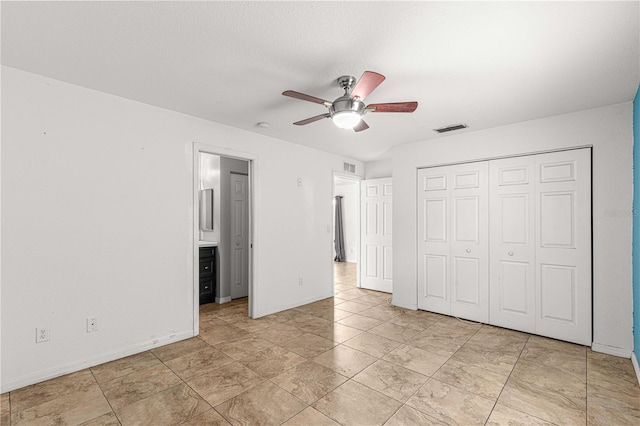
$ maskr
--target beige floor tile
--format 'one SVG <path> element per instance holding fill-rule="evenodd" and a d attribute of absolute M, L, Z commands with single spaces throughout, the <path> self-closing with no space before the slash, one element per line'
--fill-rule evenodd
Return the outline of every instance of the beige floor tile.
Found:
<path fill-rule="evenodd" d="M 10 396 L 11 409 L 13 412 L 22 411 L 28 408 L 41 404 L 72 392 L 80 391 L 81 392 L 96 386 L 96 381 L 89 370 L 85 369 L 80 371 L 19 389 L 13 391 L 9 394 L 3 394 L 3 408 L 7 397 L 7 403 Z"/>
<path fill-rule="evenodd" d="M 446 425 L 446 423 L 440 421 L 428 415 L 406 405 L 403 405 L 383 426 L 389 426 L 428 425 Z"/>
<path fill-rule="evenodd" d="M 347 377 L 352 377 L 376 361 L 376 357 L 374 357 L 365 353 L 342 345 L 338 345 L 332 349 L 314 358 L 313 361 L 333 370 L 338 373 Z"/>
<path fill-rule="evenodd" d="M 367 294 L 360 289 L 352 287 L 351 289 L 345 291 L 341 291 L 336 294 L 339 298 L 349 301 L 350 300 L 356 299 L 365 295 Z"/>
<path fill-rule="evenodd" d="M 557 367 L 519 359 L 511 374 L 511 378 L 519 381 L 531 383 L 537 386 L 566 395 L 570 397 L 586 399 L 586 374 L 576 374 Z"/>
<path fill-rule="evenodd" d="M 612 375 L 608 380 L 604 380 L 589 382 L 587 386 L 587 400 L 588 404 L 595 404 L 603 407 L 607 407 L 613 409 L 621 409 L 636 410 L 640 415 L 640 388 L 637 383 L 631 383 Z"/>
<path fill-rule="evenodd" d="M 281 346 L 297 354 L 307 358 L 312 358 L 336 346 L 336 343 L 330 340 L 308 333 L 301 336 L 290 340 L 282 344 Z"/>
<path fill-rule="evenodd" d="M 386 361 L 379 360 L 352 378 L 352 379 L 383 394 L 404 403 L 425 383 L 428 377 L 416 372 Z"/>
<path fill-rule="evenodd" d="M 388 361 L 424 375 L 429 376 L 433 375 L 449 358 L 406 345 L 402 345 L 383 357 L 384 360 Z"/>
<path fill-rule="evenodd" d="M 378 358 L 382 357 L 393 350 L 398 347 L 402 343 L 367 332 L 363 332 L 363 333 L 343 343 L 344 345 L 363 352 Z"/>
<path fill-rule="evenodd" d="M 180 426 L 228 426 L 231 424 L 214 409 L 211 409 L 185 422 L 180 424 Z"/>
<path fill-rule="evenodd" d="M 183 380 L 198 374 L 203 374 L 213 369 L 219 368 L 234 362 L 234 359 L 208 345 L 205 349 L 195 352 L 191 352 L 166 362 L 165 363 L 169 368 Z"/>
<path fill-rule="evenodd" d="M 308 404 L 313 403 L 346 381 L 347 377 L 343 376 L 328 368 L 314 362 L 306 362 L 273 378 L 272 382 L 294 395 L 299 399 Z"/>
<path fill-rule="evenodd" d="M 333 322 L 316 316 L 311 316 L 314 320 L 302 322 L 297 325 L 296 326 L 308 333 L 316 334 L 324 331 L 330 328 L 333 324 Z"/>
<path fill-rule="evenodd" d="M 220 351 L 232 358 L 238 360 L 246 357 L 254 353 L 268 348 L 274 346 L 274 344 L 264 339 L 254 336 L 249 336 L 221 343 L 214 346 L 215 349 Z"/>
<path fill-rule="evenodd" d="M 449 357 L 455 353 L 475 332 L 448 326 L 443 326 L 439 324 L 435 324 L 405 343 L 411 346 L 415 347 L 435 353 L 439 355 Z"/>
<path fill-rule="evenodd" d="M 151 350 L 151 352 L 163 362 L 166 362 L 185 355 L 186 354 L 199 351 L 211 347 L 205 342 L 198 337 L 194 337 Z"/>
<path fill-rule="evenodd" d="M 211 345 L 216 345 L 228 341 L 232 340 L 236 340 L 244 337 L 248 337 L 251 335 L 246 331 L 241 329 L 230 324 L 206 330 L 200 332 L 200 338 L 206 342 Z"/>
<path fill-rule="evenodd" d="M 321 315 L 319 314 L 315 314 L 318 316 L 329 321 L 334 322 L 348 317 L 354 315 L 354 313 L 338 309 L 332 309 L 331 311 Z"/>
<path fill-rule="evenodd" d="M 307 407 L 302 411 L 283 424 L 283 426 L 340 426 L 339 424 L 315 409 L 311 407 Z"/>
<path fill-rule="evenodd" d="M 273 325 L 260 332 L 259 336 L 264 339 L 278 345 L 299 336 L 305 334 L 305 331 L 298 328 L 289 324 L 279 323 L 280 324 Z"/>
<path fill-rule="evenodd" d="M 609 404 L 605 406 L 589 402 L 587 405 L 587 425 L 599 426 L 602 425 L 636 425 L 640 424 L 640 409 L 633 409 L 626 406 L 613 406 Z"/>
<path fill-rule="evenodd" d="M 352 300 L 336 305 L 335 304 L 335 308 L 345 311 L 354 313 L 358 313 L 371 308 L 372 307 L 370 304 L 360 303 L 356 302 L 360 298 Z"/>
<path fill-rule="evenodd" d="M 379 305 L 370 308 L 366 310 L 359 312 L 359 314 L 368 317 L 380 320 L 381 321 L 388 321 L 399 315 L 403 313 L 403 309 L 385 305 Z"/>
<path fill-rule="evenodd" d="M 380 305 L 385 303 L 385 302 L 381 297 L 373 295 L 368 294 L 352 300 L 355 302 L 372 306 L 375 306 Z"/>
<path fill-rule="evenodd" d="M 306 405 L 292 395 L 272 383 L 267 381 L 215 407 L 217 411 L 233 424 L 247 425 L 249 424 L 272 425 L 279 425 L 288 420 L 307 407 Z"/>
<path fill-rule="evenodd" d="M 122 424 L 118 420 L 114 412 L 110 412 L 108 413 L 96 418 L 82 424 L 82 426 L 119 426 Z M 5 422 L 0 424 L 5 425 Z"/>
<path fill-rule="evenodd" d="M 265 379 L 251 370 L 236 362 L 199 376 L 195 376 L 187 380 L 186 383 L 211 405 L 215 406 L 263 382 Z"/>
<path fill-rule="evenodd" d="M 501 374 L 510 374 L 518 360 L 518 356 L 511 355 L 503 353 L 498 349 L 490 349 L 467 342 L 459 349 L 454 353 L 451 359 L 473 365 Z"/>
<path fill-rule="evenodd" d="M 505 335 L 483 332 L 480 330 L 472 336 L 467 342 L 468 343 L 484 349 L 518 357 L 525 346 L 526 340 L 515 338 L 509 335 Z"/>
<path fill-rule="evenodd" d="M 441 315 L 438 321 L 439 325 L 444 326 L 458 328 L 468 331 L 473 332 L 473 334 L 478 331 L 482 328 L 483 324 L 458 318 L 453 316 Z"/>
<path fill-rule="evenodd" d="M 371 426 L 384 424 L 403 404 L 354 381 L 350 380 L 339 387 L 314 404 L 314 408 L 340 423 L 344 425 L 362 425 Z"/>
<path fill-rule="evenodd" d="M 438 321 L 433 319 L 420 317 L 415 315 L 403 313 L 402 315 L 398 315 L 388 321 L 389 323 L 411 328 L 421 331 L 423 331 L 436 323 Z"/>
<path fill-rule="evenodd" d="M 90 369 L 98 384 L 100 384 L 116 378 L 124 376 L 133 372 L 146 369 L 155 366 L 162 365 L 161 361 L 154 355 L 149 351 L 134 355 L 110 362 L 93 367 Z"/>
<path fill-rule="evenodd" d="M 553 350 L 546 348 L 526 345 L 523 350 L 520 356 L 520 360 L 551 366 L 576 374 L 585 376 L 587 369 L 587 361 L 585 357 L 581 355 L 577 355 L 573 353 L 569 352 Z"/>
<path fill-rule="evenodd" d="M 429 379 L 424 386 L 419 389 L 416 394 L 407 401 L 408 405 L 433 417 L 440 421 L 454 425 L 481 425 L 485 423 L 489 416 L 494 405 L 494 401 L 489 400 L 433 379 Z"/>
<path fill-rule="evenodd" d="M 432 377 L 435 379 L 485 398 L 492 400 L 496 400 L 500 394 L 509 376 L 499 374 L 476 366 L 449 359 Z"/>
<path fill-rule="evenodd" d="M 316 325 L 326 325 L 330 322 L 327 320 L 325 320 L 312 315 L 304 313 L 299 313 L 298 315 L 285 323 L 286 324 L 296 327 L 305 331 L 305 327 L 312 327 Z"/>
<path fill-rule="evenodd" d="M 338 323 L 344 325 L 352 327 L 360 330 L 365 331 L 380 325 L 384 322 L 379 320 L 355 314 L 340 320 L 339 319 Z"/>
<path fill-rule="evenodd" d="M 266 316 L 266 318 L 268 318 L 277 322 L 283 323 L 291 320 L 302 314 L 294 309 L 290 309 L 288 310 L 282 311 L 277 313 Z"/>
<path fill-rule="evenodd" d="M 499 403 L 533 416 L 541 418 L 552 423 L 563 425 L 572 425 L 585 424 L 586 420 L 586 399 L 574 398 L 555 392 L 533 384 L 512 379 L 509 379 L 498 400 Z"/>
<path fill-rule="evenodd" d="M 177 385 L 126 406 L 116 412 L 123 425 L 152 425 L 156 426 L 169 425 L 174 425 L 197 416 L 205 412 L 211 408 L 196 392 L 183 383 Z"/>
<path fill-rule="evenodd" d="M 314 334 L 327 339 L 331 340 L 335 342 L 340 343 L 344 342 L 362 333 L 364 331 L 354 328 L 350 327 L 337 323 L 333 323 L 322 330 L 319 330 L 313 333 Z"/>
<path fill-rule="evenodd" d="M 136 371 L 125 376 L 113 379 L 100 385 L 109 403 L 116 412 L 121 408 L 137 401 L 181 383 L 180 378 L 167 367 L 163 364 L 143 370 Z"/>
<path fill-rule="evenodd" d="M 374 334 L 393 340 L 400 342 L 404 342 L 410 340 L 422 332 L 414 328 L 392 323 L 391 322 L 387 322 L 380 325 L 369 330 L 368 332 Z"/>
<path fill-rule="evenodd" d="M 527 426 L 525 425 L 540 426 L 553 426 L 553 424 L 536 417 L 531 416 L 503 405 L 497 403 L 492 412 L 486 425 L 489 426 L 518 425 Z"/>
<path fill-rule="evenodd" d="M 46 402 L 33 406 L 21 411 L 14 411 L 12 406 L 11 421 L 12 425 L 44 426 L 57 425 L 74 425 L 83 423 L 97 418 L 112 411 L 112 410 L 97 384 L 79 391 L 70 391 Z"/>
<path fill-rule="evenodd" d="M 534 335 L 531 335 L 527 342 L 527 346 L 532 347 L 539 347 L 543 348 L 552 349 L 558 351 L 568 352 L 581 357 L 586 357 L 587 348 L 583 346 L 571 343 Z"/>
<path fill-rule="evenodd" d="M 10 395 L 8 392 L 0 395 L 0 425 L 6 425 L 6 426 L 10 425 Z"/>
<path fill-rule="evenodd" d="M 307 361 L 307 359 L 303 357 L 278 346 L 275 346 L 256 353 L 240 360 L 241 364 L 257 373 L 265 378 L 271 378 L 276 376 Z"/>

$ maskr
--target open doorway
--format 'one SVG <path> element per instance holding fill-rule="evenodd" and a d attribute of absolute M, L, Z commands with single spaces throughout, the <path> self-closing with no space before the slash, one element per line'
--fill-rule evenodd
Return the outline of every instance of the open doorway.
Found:
<path fill-rule="evenodd" d="M 253 222 L 254 218 L 253 205 L 253 174 L 255 159 L 216 149 L 195 143 L 194 156 L 194 325 L 194 331 L 198 335 L 200 314 L 226 303 L 231 302 L 249 317 L 253 317 L 254 311 L 253 290 Z"/>
<path fill-rule="evenodd" d="M 360 253 L 360 178 L 349 175 L 344 175 L 335 173 L 333 179 L 333 242 L 332 259 L 334 291 L 342 291 L 359 286 L 359 270 L 358 265 Z"/>

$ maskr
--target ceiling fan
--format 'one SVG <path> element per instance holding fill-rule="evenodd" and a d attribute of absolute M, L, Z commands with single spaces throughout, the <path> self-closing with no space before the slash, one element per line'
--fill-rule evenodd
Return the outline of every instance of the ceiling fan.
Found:
<path fill-rule="evenodd" d="M 352 76 L 342 76 L 337 79 L 337 84 L 345 91 L 344 95 L 338 98 L 332 102 L 291 90 L 284 91 L 283 95 L 298 99 L 321 104 L 328 108 L 328 112 L 293 123 L 295 125 L 304 125 L 318 121 L 324 118 L 331 118 L 335 125 L 343 129 L 352 129 L 357 132 L 370 128 L 361 117 L 368 112 L 395 112 L 410 113 L 416 110 L 418 102 L 384 103 L 364 105 L 363 100 L 384 81 L 385 77 L 378 73 L 366 70 L 358 81 Z"/>

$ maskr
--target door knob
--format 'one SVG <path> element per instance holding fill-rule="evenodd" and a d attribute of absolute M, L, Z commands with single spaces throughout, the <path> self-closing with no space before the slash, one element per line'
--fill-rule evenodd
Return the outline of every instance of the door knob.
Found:
<path fill-rule="evenodd" d="M 466 253 L 471 253 L 471 249 L 467 248 L 466 251 Z"/>
<path fill-rule="evenodd" d="M 511 251 L 509 251 L 508 254 L 509 256 L 513 256 L 514 253 Z"/>

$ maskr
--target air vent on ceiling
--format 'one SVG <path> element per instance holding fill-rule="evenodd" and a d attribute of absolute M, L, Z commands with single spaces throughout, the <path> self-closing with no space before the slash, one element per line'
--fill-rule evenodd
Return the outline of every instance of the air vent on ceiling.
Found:
<path fill-rule="evenodd" d="M 440 128 L 433 130 L 439 133 L 443 133 L 462 129 L 469 127 L 465 124 L 455 124 L 453 125 L 452 125 Z"/>
<path fill-rule="evenodd" d="M 343 170 L 346 172 L 355 173 L 355 164 L 344 162 L 343 165 Z"/>

